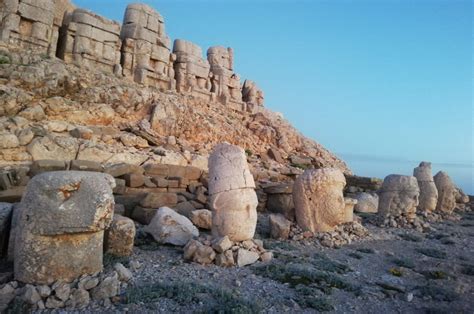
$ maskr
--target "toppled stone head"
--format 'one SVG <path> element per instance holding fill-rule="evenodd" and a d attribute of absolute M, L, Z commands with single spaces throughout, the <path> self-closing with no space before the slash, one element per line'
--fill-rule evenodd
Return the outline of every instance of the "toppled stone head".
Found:
<path fill-rule="evenodd" d="M 416 217 L 416 209 L 419 203 L 419 194 L 420 192 L 416 178 L 412 176 L 408 176 L 392 174 L 385 178 L 379 193 L 379 207 L 378 212 L 381 217 L 385 218 L 390 216 L 396 218 L 402 217 L 406 218 L 408 222 L 412 222 Z"/>
<path fill-rule="evenodd" d="M 331 168 L 324 168 L 322 169 L 309 169 L 296 179 L 293 189 L 293 199 L 295 206 L 296 221 L 300 227 L 307 231 L 318 232 L 326 232 L 333 231 L 337 225 L 345 222 L 347 218 L 345 208 L 345 202 L 343 194 L 343 190 L 346 183 L 344 175 L 339 169 Z"/>
<path fill-rule="evenodd" d="M 431 212 L 435 210 L 438 198 L 438 192 L 432 175 L 431 164 L 430 162 L 421 162 L 419 166 L 415 168 L 413 174 L 416 178 L 420 189 L 420 194 L 418 210 L 421 212 Z"/>
<path fill-rule="evenodd" d="M 70 171 L 46 172 L 34 177 L 29 183 L 20 205 L 20 213 L 16 235 L 14 253 L 14 273 L 16 280 L 28 283 L 35 283 L 48 284 L 59 280 L 70 281 L 84 274 L 91 274 L 102 270 L 102 261 L 104 234 L 104 229 L 108 228 L 112 220 L 114 204 L 112 190 L 115 185 L 114 180 L 110 175 L 92 172 Z"/>
<path fill-rule="evenodd" d="M 258 200 L 254 189 L 255 183 L 247 163 L 245 153 L 243 149 L 237 146 L 225 143 L 216 145 L 209 158 L 209 187 L 210 205 L 213 212 L 212 217 L 212 233 L 214 237 L 220 237 L 227 236 L 233 241 L 243 241 L 253 238 L 255 231 L 257 219 L 257 210 Z"/>

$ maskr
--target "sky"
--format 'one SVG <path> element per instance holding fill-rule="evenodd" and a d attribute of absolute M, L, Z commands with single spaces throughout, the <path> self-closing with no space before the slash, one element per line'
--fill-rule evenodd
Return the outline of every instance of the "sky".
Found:
<path fill-rule="evenodd" d="M 467 0 L 251 0 L 230 1 L 193 0 L 143 0 L 164 16 L 167 33 L 173 39 L 181 38 L 200 44 L 204 54 L 209 46 L 218 45 L 234 47 L 234 69 L 242 77 L 255 81 L 265 91 L 265 105 L 272 110 L 280 112 L 304 134 L 320 143 L 346 160 L 354 171 L 362 175 L 385 175 L 390 173 L 389 163 L 407 162 L 405 173 L 410 174 L 419 161 L 426 160 L 438 165 L 458 168 L 460 185 L 472 194 L 474 169 L 472 82 L 472 2 Z M 76 5 L 121 22 L 126 6 L 132 1 L 118 0 L 74 0 Z M 381 162 L 387 164 L 376 171 L 372 164 Z"/>

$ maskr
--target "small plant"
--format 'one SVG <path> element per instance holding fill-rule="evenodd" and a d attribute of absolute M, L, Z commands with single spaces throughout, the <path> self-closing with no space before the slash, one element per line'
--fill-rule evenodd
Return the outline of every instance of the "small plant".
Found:
<path fill-rule="evenodd" d="M 451 238 L 443 238 L 440 240 L 440 244 L 441 243 L 445 245 L 453 245 L 457 243 Z"/>
<path fill-rule="evenodd" d="M 416 268 L 415 267 L 415 263 L 412 260 L 408 259 L 402 259 L 398 258 L 393 260 L 393 263 L 398 266 L 401 267 L 412 269 Z"/>
<path fill-rule="evenodd" d="M 104 253 L 103 258 L 103 262 L 104 268 L 111 267 L 115 264 L 117 263 L 121 263 L 122 264 L 126 267 L 128 267 L 130 260 L 130 258 L 128 257 L 116 256 L 108 253 Z"/>
<path fill-rule="evenodd" d="M 454 289 L 445 288 L 438 285 L 432 285 L 430 284 L 425 286 L 419 287 L 419 290 L 422 296 L 428 296 L 438 301 L 446 301 L 451 302 L 456 300 L 460 297 L 459 296 L 454 290 Z"/>
<path fill-rule="evenodd" d="M 403 273 L 402 273 L 401 269 L 394 267 L 389 270 L 389 271 L 391 275 L 398 277 L 402 277 Z"/>
<path fill-rule="evenodd" d="M 201 312 L 212 313 L 258 313 L 262 311 L 261 306 L 258 302 L 240 297 L 234 291 L 230 291 L 226 289 L 222 289 L 208 284 L 204 284 L 193 282 L 174 282 L 168 283 L 159 282 L 150 285 L 139 287 L 129 287 L 125 294 L 124 301 L 127 304 L 144 304 L 156 302 L 159 298 L 167 298 L 173 300 L 181 305 L 189 305 L 190 302 L 201 303 L 203 294 L 211 297 L 216 302 L 205 302 L 204 308 Z"/>
<path fill-rule="evenodd" d="M 355 252 L 351 252 L 347 254 L 349 255 L 348 256 L 352 258 L 358 259 L 362 259 L 363 257 L 362 255 Z"/>
<path fill-rule="evenodd" d="M 0 55 L 0 65 L 5 64 L 10 64 L 11 62 L 10 58 L 9 57 L 4 55 Z"/>
<path fill-rule="evenodd" d="M 403 239 L 403 240 L 415 242 L 421 242 L 423 239 L 423 237 L 413 234 L 399 234 L 399 237 Z"/>
<path fill-rule="evenodd" d="M 433 257 L 433 258 L 444 259 L 447 257 L 447 253 L 443 251 L 433 248 L 418 248 L 417 251 L 418 252 L 426 256 Z"/>
<path fill-rule="evenodd" d="M 436 280 L 440 279 L 444 279 L 448 278 L 448 276 L 445 272 L 438 270 L 433 270 L 429 271 L 425 271 L 421 273 L 428 279 L 432 279 Z"/>
<path fill-rule="evenodd" d="M 245 152 L 248 157 L 251 157 L 253 154 L 253 152 L 249 149 L 245 149 Z"/>
<path fill-rule="evenodd" d="M 461 273 L 462 273 L 469 276 L 474 276 L 474 265 L 464 264 L 463 266 L 462 264 Z"/>
<path fill-rule="evenodd" d="M 374 254 L 375 252 L 375 250 L 371 248 L 360 248 L 358 249 L 357 250 L 357 251 L 362 253 L 369 254 Z"/>

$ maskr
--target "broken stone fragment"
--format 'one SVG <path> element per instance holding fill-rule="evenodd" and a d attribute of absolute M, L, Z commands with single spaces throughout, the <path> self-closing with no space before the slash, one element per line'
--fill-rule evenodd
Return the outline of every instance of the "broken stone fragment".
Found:
<path fill-rule="evenodd" d="M 114 214 L 112 222 L 109 228 L 105 232 L 105 245 L 104 243 L 105 252 L 117 256 L 130 256 L 133 252 L 134 241 L 136 232 L 135 227 L 135 223 L 129 218 L 122 216 L 118 214 Z"/>
<path fill-rule="evenodd" d="M 206 209 L 203 209 L 199 210 L 195 210 L 191 212 L 191 220 L 195 226 L 196 225 L 199 228 L 203 229 L 210 230 L 212 226 L 212 212 Z"/>
<path fill-rule="evenodd" d="M 181 246 L 185 245 L 194 237 L 199 236 L 199 231 L 192 223 L 190 220 L 171 209 L 166 207 L 161 207 L 156 213 L 149 225 L 144 228 L 145 232 L 151 234 L 156 241 L 160 243 L 166 243 Z"/>
<path fill-rule="evenodd" d="M 291 222 L 284 217 L 283 215 L 277 214 L 272 214 L 269 216 L 270 228 L 270 233 L 272 238 L 277 239 L 288 239 L 291 227 Z"/>

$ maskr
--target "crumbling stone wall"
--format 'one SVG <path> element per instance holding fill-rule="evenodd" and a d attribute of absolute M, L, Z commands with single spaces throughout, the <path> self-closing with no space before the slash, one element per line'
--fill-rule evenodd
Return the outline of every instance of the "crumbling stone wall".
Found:
<path fill-rule="evenodd" d="M 234 56 L 233 49 L 219 46 L 213 46 L 208 49 L 207 54 L 207 58 L 211 67 L 212 77 L 211 76 L 212 87 L 211 92 L 215 93 L 218 100 L 225 104 L 231 102 L 238 105 L 242 105 L 242 91 L 240 83 L 240 78 L 237 74 L 233 72 L 233 60 Z"/>
<path fill-rule="evenodd" d="M 170 38 L 166 35 L 163 17 L 159 13 L 148 6 L 143 4 L 132 4 L 127 7 L 124 18 L 124 22 L 120 36 L 123 42 L 122 47 L 122 64 L 124 76 L 133 78 L 136 82 L 157 87 L 163 90 L 175 90 L 175 75 L 173 64 L 175 57 L 170 51 Z"/>
<path fill-rule="evenodd" d="M 66 15 L 60 34 L 58 53 L 58 57 L 62 59 L 67 63 L 76 63 L 83 66 L 97 68 L 110 72 L 120 73 L 120 50 L 121 46 L 120 33 L 120 24 L 114 21 L 109 20 L 86 10 L 80 9 L 76 9 L 70 14 Z"/>
<path fill-rule="evenodd" d="M 2 0 L 0 3 L 0 40 L 6 42 L 30 49 L 34 49 L 42 53 L 46 53 L 50 52 L 56 48 L 52 43 L 53 33 L 53 23 L 55 15 L 55 4 L 54 0 Z"/>
<path fill-rule="evenodd" d="M 234 73 L 234 53 L 232 49 L 219 46 L 210 47 L 207 51 L 207 59 L 203 58 L 202 50 L 199 46 L 191 42 L 179 39 L 175 40 L 172 52 L 170 39 L 165 32 L 164 18 L 152 8 L 144 4 L 131 4 L 127 7 L 124 17 L 123 26 L 87 10 L 76 8 L 67 0 L 2 0 L 0 4 L 0 41 L 6 42 L 60 58 L 67 63 L 72 63 L 89 68 L 94 68 L 128 78 L 143 85 L 156 87 L 162 91 L 170 90 L 192 95 L 206 101 L 218 102 L 235 110 L 254 113 L 262 111 L 264 95 L 254 82 L 248 80 L 242 85 L 238 74 Z"/>
<path fill-rule="evenodd" d="M 176 60 L 174 64 L 177 92 L 187 92 L 204 99 L 211 100 L 210 66 L 208 61 L 202 58 L 202 49 L 197 45 L 191 42 L 179 39 L 174 41 L 173 52 L 176 56 Z"/>

